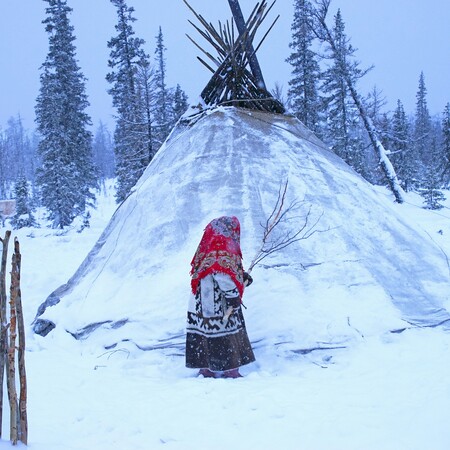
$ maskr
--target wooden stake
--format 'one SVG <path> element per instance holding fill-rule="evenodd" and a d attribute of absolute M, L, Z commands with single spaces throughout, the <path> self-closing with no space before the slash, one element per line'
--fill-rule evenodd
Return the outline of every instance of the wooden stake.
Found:
<path fill-rule="evenodd" d="M 7 343 L 7 330 L 6 307 L 7 302 L 6 289 L 6 268 L 8 244 L 10 239 L 11 231 L 7 230 L 5 234 L 5 237 L 0 239 L 2 243 L 2 254 L 0 270 L 0 439 L 2 436 L 3 402 L 3 387 L 5 368 L 5 362 Z"/>
<path fill-rule="evenodd" d="M 14 244 L 14 252 L 15 264 L 17 272 L 17 293 L 15 301 L 15 305 L 17 317 L 18 339 L 18 365 L 20 390 L 19 403 L 19 440 L 26 445 L 28 436 L 27 405 L 27 383 L 25 365 L 25 330 L 23 312 L 21 297 L 20 279 L 21 273 L 21 258 L 19 241 L 15 237 Z"/>
<path fill-rule="evenodd" d="M 17 257 L 15 253 L 12 256 L 11 284 L 10 291 L 10 316 L 9 339 L 9 345 L 7 353 L 7 381 L 8 395 L 10 406 L 10 440 L 13 445 L 17 445 L 19 430 L 17 395 L 15 380 L 15 356 L 17 331 L 16 310 L 16 299 L 18 294 L 19 286 L 17 263 Z"/>

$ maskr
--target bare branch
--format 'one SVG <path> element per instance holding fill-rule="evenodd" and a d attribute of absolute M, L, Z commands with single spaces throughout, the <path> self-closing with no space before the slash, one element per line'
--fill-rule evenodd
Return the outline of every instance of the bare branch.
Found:
<path fill-rule="evenodd" d="M 276 203 L 272 211 L 263 227 L 263 235 L 260 247 L 249 266 L 246 272 L 250 273 L 257 264 L 270 255 L 283 249 L 296 242 L 307 239 L 317 232 L 320 232 L 316 228 L 323 215 L 323 213 L 315 220 L 311 223 L 312 206 L 310 205 L 306 214 L 303 218 L 303 222 L 297 231 L 288 231 L 283 234 L 277 236 L 272 233 L 281 223 L 300 219 L 300 216 L 288 217 L 288 215 L 299 208 L 304 202 L 294 201 L 286 207 L 286 195 L 288 184 L 287 180 L 283 187 L 280 186 Z"/>

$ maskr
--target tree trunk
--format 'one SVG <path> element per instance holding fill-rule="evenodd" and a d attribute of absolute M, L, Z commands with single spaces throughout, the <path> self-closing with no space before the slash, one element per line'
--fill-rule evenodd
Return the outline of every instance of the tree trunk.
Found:
<path fill-rule="evenodd" d="M 15 300 L 15 304 L 17 316 L 18 342 L 18 359 L 19 381 L 20 388 L 19 405 L 19 440 L 27 445 L 28 432 L 27 409 L 27 383 L 25 365 L 25 330 L 23 312 L 21 297 L 20 279 L 21 277 L 21 258 L 19 242 L 16 237 L 14 244 L 14 254 L 17 273 L 17 295 Z"/>
<path fill-rule="evenodd" d="M 17 327 L 16 316 L 16 301 L 19 289 L 19 280 L 17 258 L 15 252 L 12 257 L 11 285 L 10 290 L 10 318 L 9 341 L 7 364 L 7 381 L 8 395 L 10 406 L 10 440 L 13 445 L 17 444 L 19 432 L 18 407 L 17 400 L 17 394 L 15 382 L 15 366 L 16 334 Z"/>
<path fill-rule="evenodd" d="M 400 184 L 394 168 L 387 155 L 387 153 L 378 137 L 375 129 L 370 118 L 369 118 L 365 109 L 352 82 L 348 79 L 346 81 L 354 102 L 357 107 L 367 132 L 372 145 L 379 158 L 380 165 L 387 179 L 389 186 L 395 197 L 396 201 L 400 204 L 404 202 L 404 197 L 405 193 Z"/>
<path fill-rule="evenodd" d="M 5 362 L 7 343 L 7 332 L 6 307 L 7 303 L 6 290 L 6 268 L 8 244 L 10 239 L 11 231 L 7 230 L 4 239 L 0 238 L 3 246 L 0 270 L 0 439 L 2 435 L 3 403 L 3 387 L 5 368 Z"/>

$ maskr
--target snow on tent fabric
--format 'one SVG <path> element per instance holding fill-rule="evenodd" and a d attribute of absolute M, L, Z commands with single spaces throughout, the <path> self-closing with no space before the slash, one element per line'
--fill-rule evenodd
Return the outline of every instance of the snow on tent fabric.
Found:
<path fill-rule="evenodd" d="M 235 215 L 242 224 L 241 247 L 245 258 L 249 259 L 259 249 L 263 224 L 275 206 L 281 183 L 289 179 L 288 202 L 299 201 L 299 208 L 287 222 L 280 225 L 280 232 L 297 231 L 309 210 L 312 222 L 317 219 L 316 233 L 275 253 L 255 268 L 252 275 L 255 281 L 246 298 L 248 309 L 246 319 L 252 341 L 268 346 L 280 336 L 290 335 L 292 347 L 347 344 L 355 338 L 355 330 L 366 335 L 405 328 L 410 323 L 422 326 L 434 326 L 449 320 L 450 316 L 443 306 L 447 295 L 444 288 L 448 283 L 448 269 L 440 251 L 425 233 L 411 227 L 394 208 L 393 199 L 375 189 L 321 143 L 315 136 L 293 117 L 237 108 L 216 108 L 178 124 L 143 175 L 130 196 L 120 205 L 100 238 L 72 278 L 52 293 L 41 307 L 35 322 L 35 331 L 43 324 L 53 324 L 77 338 L 89 340 L 93 345 L 112 348 L 119 343 L 141 349 L 151 348 L 161 340 L 180 339 L 184 336 L 185 313 L 190 287 L 189 264 L 206 222 L 222 215 Z M 296 296 L 285 297 L 283 284 L 272 284 L 274 273 L 289 289 L 295 288 Z M 152 335 L 152 329 L 165 330 L 163 335 Z M 274 314 L 277 320 L 266 321 L 267 317 Z M 382 318 L 376 311 L 384 310 Z"/>

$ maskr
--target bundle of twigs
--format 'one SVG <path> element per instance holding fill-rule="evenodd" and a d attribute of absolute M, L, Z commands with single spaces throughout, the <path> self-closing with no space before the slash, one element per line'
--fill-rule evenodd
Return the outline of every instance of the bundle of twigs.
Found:
<path fill-rule="evenodd" d="M 311 210 L 310 206 L 307 212 L 303 219 L 303 222 L 296 231 L 292 232 L 288 230 L 285 233 L 274 235 L 274 231 L 282 223 L 288 220 L 288 215 L 298 208 L 301 202 L 295 201 L 286 206 L 286 196 L 288 185 L 288 180 L 279 188 L 277 200 L 273 209 L 262 228 L 263 228 L 263 234 L 259 248 L 247 269 L 247 273 L 250 274 L 255 266 L 267 257 L 272 254 L 279 251 L 296 242 L 307 239 L 319 231 L 316 227 L 322 216 L 322 213 L 314 222 L 310 222 Z M 226 322 L 233 312 L 233 308 L 229 307 L 224 316 Z"/>
<path fill-rule="evenodd" d="M 322 216 L 321 214 L 312 224 L 310 220 L 311 214 L 311 208 L 310 206 L 303 219 L 303 223 L 300 223 L 299 227 L 295 232 L 287 231 L 283 234 L 279 234 L 274 236 L 273 232 L 282 222 L 286 221 L 289 214 L 298 207 L 300 202 L 295 201 L 286 206 L 286 196 L 288 185 L 288 181 L 286 181 L 283 187 L 280 186 L 276 203 L 271 213 L 263 226 L 263 235 L 261 241 L 261 245 L 248 267 L 247 272 L 250 273 L 257 264 L 270 255 L 287 247 L 295 242 L 307 239 L 318 231 L 316 227 Z"/>
<path fill-rule="evenodd" d="M 233 20 L 222 25 L 220 21 L 218 30 L 193 9 L 186 0 L 185 3 L 205 29 L 203 30 L 192 22 L 188 21 L 199 33 L 217 52 L 217 57 L 205 50 L 188 35 L 187 36 L 202 52 L 210 62 L 198 57 L 199 61 L 214 74 L 200 95 L 207 105 L 213 106 L 220 105 L 238 106 L 270 112 L 285 113 L 285 107 L 265 89 L 264 83 L 260 83 L 251 70 L 247 68 L 267 35 L 277 21 L 279 16 L 274 21 L 256 48 L 253 50 L 253 40 L 258 29 L 275 2 L 275 0 L 267 10 L 267 4 L 265 0 L 256 5 L 245 25 L 242 32 L 236 35 Z"/>

